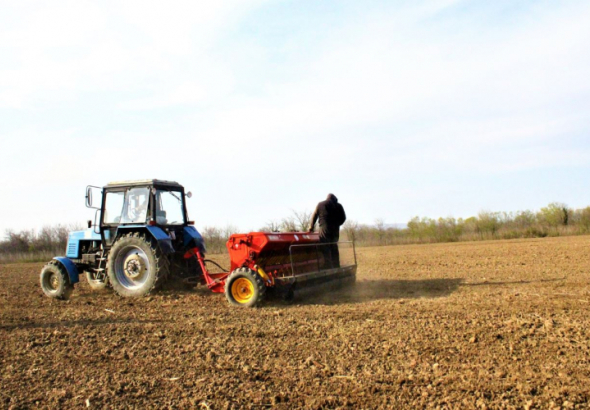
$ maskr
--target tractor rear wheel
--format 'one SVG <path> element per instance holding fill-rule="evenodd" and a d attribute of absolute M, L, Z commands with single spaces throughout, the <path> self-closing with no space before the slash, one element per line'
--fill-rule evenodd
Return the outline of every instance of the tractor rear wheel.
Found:
<path fill-rule="evenodd" d="M 108 279 L 115 292 L 124 297 L 139 297 L 147 295 L 161 285 L 167 276 L 168 270 L 168 261 L 159 249 L 143 234 L 135 232 L 124 236 L 115 242 L 109 254 L 107 264 Z"/>
<path fill-rule="evenodd" d="M 63 266 L 58 261 L 54 260 L 45 265 L 40 274 L 40 284 L 43 291 L 48 297 L 65 300 L 69 298 L 73 290 L 73 287 L 70 283 L 67 272 Z"/>
<path fill-rule="evenodd" d="M 104 272 L 102 275 L 96 272 L 86 271 L 85 276 L 91 290 L 96 291 L 100 291 L 106 288 L 108 284 L 108 279 L 104 276 Z"/>
<path fill-rule="evenodd" d="M 266 290 L 266 287 L 260 275 L 247 267 L 243 267 L 237 269 L 232 272 L 226 281 L 225 288 L 225 295 L 230 304 L 237 306 L 249 307 L 253 307 L 261 303 L 264 298 Z"/>

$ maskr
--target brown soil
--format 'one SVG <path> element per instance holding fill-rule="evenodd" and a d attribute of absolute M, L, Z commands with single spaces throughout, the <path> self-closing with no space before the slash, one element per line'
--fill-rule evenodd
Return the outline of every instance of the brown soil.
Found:
<path fill-rule="evenodd" d="M 259 309 L 230 308 L 223 295 L 213 294 L 202 288 L 191 291 L 168 290 L 143 299 L 121 299 L 110 292 L 92 293 L 85 282 L 78 286 L 69 302 L 45 298 L 37 282 L 42 264 L 0 265 L 0 408 L 184 408 L 219 409 L 230 408 L 464 408 L 588 408 L 590 396 L 590 287 L 589 283 L 590 237 L 563 238 L 358 249 L 358 281 L 356 287 L 323 295 L 302 295 L 291 305 L 272 300 Z"/>

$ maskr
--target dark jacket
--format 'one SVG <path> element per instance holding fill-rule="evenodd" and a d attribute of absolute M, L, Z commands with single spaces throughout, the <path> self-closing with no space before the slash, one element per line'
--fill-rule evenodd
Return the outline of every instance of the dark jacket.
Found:
<path fill-rule="evenodd" d="M 315 225 L 316 221 L 319 221 L 319 229 L 320 239 L 327 241 L 337 241 L 339 238 L 339 228 L 346 220 L 346 216 L 344 210 L 335 195 L 329 194 L 326 200 L 319 203 L 318 204 L 312 216 L 311 224 L 309 230 L 312 231 Z"/>

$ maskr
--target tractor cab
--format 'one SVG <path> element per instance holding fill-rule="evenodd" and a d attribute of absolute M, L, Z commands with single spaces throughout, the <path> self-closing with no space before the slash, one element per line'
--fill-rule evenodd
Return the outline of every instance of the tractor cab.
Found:
<path fill-rule="evenodd" d="M 100 225 L 101 229 L 110 229 L 127 225 L 145 225 L 165 227 L 173 229 L 176 227 L 188 225 L 186 209 L 184 188 L 176 182 L 157 180 L 146 180 L 142 181 L 126 181 L 110 183 L 103 188 L 103 198 L 101 208 L 101 216 Z"/>
<path fill-rule="evenodd" d="M 130 232 L 143 232 L 152 237 L 159 245 L 165 253 L 173 253 L 188 246 L 190 241 L 194 245 L 204 249 L 204 245 L 201 237 L 193 226 L 194 222 L 188 220 L 185 199 L 192 196 L 190 192 L 185 194 L 184 187 L 176 182 L 155 179 L 147 180 L 111 182 L 101 189 L 102 195 L 100 208 L 96 207 L 97 211 L 94 224 L 94 232 L 101 236 L 103 248 L 109 249 L 119 237 Z M 88 186 L 87 191 L 87 206 L 92 207 L 92 189 L 97 187 Z"/>

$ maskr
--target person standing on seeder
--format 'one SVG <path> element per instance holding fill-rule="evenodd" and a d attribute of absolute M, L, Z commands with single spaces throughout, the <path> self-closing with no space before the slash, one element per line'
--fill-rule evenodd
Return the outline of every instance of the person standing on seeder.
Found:
<path fill-rule="evenodd" d="M 346 220 L 346 215 L 343 207 L 338 201 L 335 195 L 330 193 L 324 201 L 318 203 L 312 217 L 309 232 L 313 232 L 316 222 L 319 222 L 319 229 L 320 243 L 327 244 L 320 247 L 324 256 L 325 262 L 325 268 L 336 268 L 340 267 L 338 244 L 340 227 Z"/>

